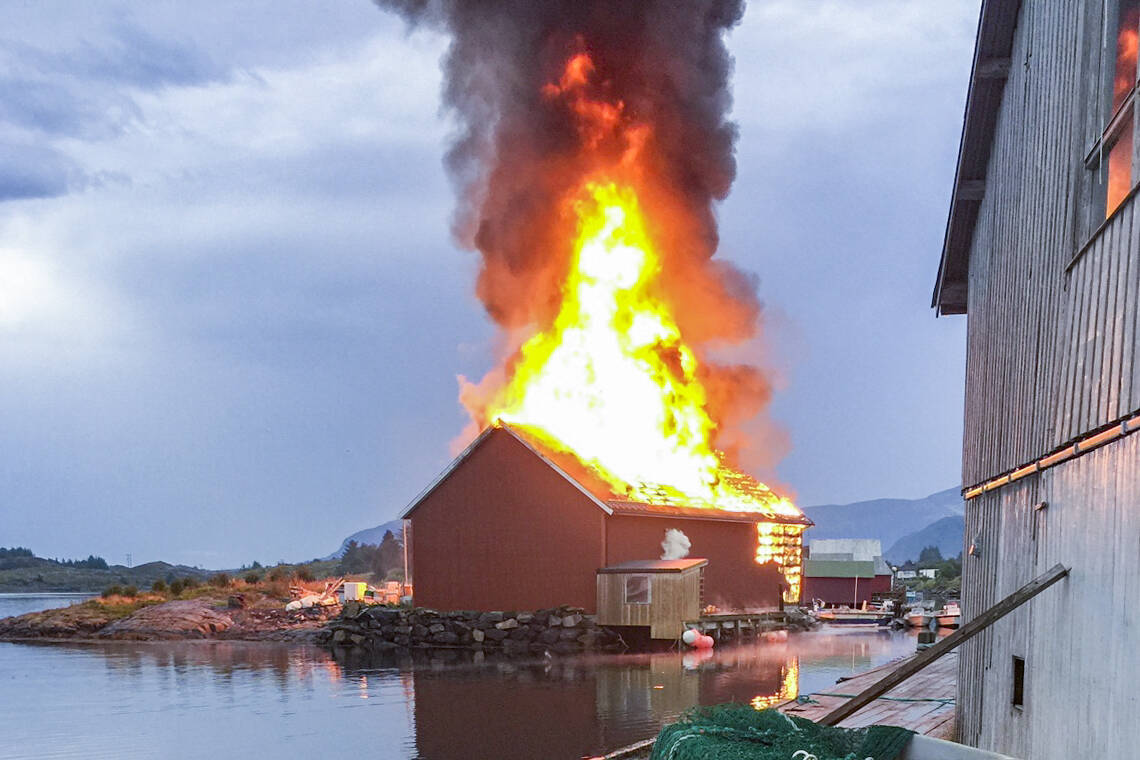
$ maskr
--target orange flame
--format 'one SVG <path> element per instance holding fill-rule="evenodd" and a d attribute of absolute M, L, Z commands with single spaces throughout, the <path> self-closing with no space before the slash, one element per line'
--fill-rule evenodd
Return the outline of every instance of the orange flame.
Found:
<path fill-rule="evenodd" d="M 569 252 L 553 322 L 521 344 L 498 388 L 465 386 L 464 401 L 478 423 L 501 421 L 520 428 L 556 452 L 568 452 L 598 475 L 616 495 L 630 500 L 764 513 L 777 521 L 801 521 L 802 513 L 787 499 L 729 466 L 713 444 L 718 427 L 697 355 L 688 343 L 664 295 L 661 279 L 667 251 L 658 242 L 663 224 L 649 221 L 638 191 L 649 186 L 657 198 L 663 192 L 649 181 L 639 159 L 652 134 L 651 127 L 634 119 L 624 103 L 596 96 L 605 89 L 587 52 L 571 56 L 558 81 L 544 86 L 543 97 L 558 100 L 572 116 L 580 141 L 581 184 L 562 201 Z M 757 562 L 775 561 L 799 600 L 799 541 L 802 525 L 779 533 L 780 551 L 757 550 Z M 765 545 L 765 523 L 757 539 Z"/>

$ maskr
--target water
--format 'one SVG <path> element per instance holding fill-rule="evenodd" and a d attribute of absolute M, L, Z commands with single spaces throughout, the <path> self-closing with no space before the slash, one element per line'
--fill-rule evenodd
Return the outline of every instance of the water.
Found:
<path fill-rule="evenodd" d="M 53 608 L 66 606 L 92 598 L 98 594 L 66 592 L 68 593 L 0 593 L 0 618 L 21 615 Z"/>
<path fill-rule="evenodd" d="M 603 752 L 650 736 L 692 704 L 737 701 L 758 705 L 798 693 L 833 690 L 836 679 L 914 652 L 915 638 L 904 633 L 847 632 L 792 635 L 787 642 L 725 647 L 704 658 L 695 652 L 517 661 L 448 650 L 401 657 L 335 658 L 321 649 L 297 646 L 225 642 L 57 644 L 0 643 L 0 758 L 170 758 L 254 756 L 354 756 L 382 758 L 578 758 Z"/>

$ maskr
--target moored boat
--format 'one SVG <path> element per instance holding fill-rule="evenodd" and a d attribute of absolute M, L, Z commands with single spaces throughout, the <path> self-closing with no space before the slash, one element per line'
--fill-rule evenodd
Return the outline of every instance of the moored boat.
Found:
<path fill-rule="evenodd" d="M 958 628 L 961 614 L 959 605 L 955 602 L 951 602 L 946 604 L 944 608 L 934 613 L 934 618 L 939 628 Z"/>
<path fill-rule="evenodd" d="M 859 608 L 854 608 L 846 606 L 834 607 L 825 607 L 817 605 L 814 609 L 814 615 L 822 623 L 847 626 L 888 626 L 893 618 L 892 611 L 886 607 L 866 606 Z"/>

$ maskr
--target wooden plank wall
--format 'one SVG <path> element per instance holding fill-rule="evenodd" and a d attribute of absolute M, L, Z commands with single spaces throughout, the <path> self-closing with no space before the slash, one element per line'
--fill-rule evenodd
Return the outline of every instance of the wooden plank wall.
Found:
<path fill-rule="evenodd" d="M 1140 436 L 1133 435 L 1028 479 L 982 496 L 967 503 L 967 541 L 980 538 L 981 556 L 965 556 L 963 583 L 969 590 L 963 601 L 965 618 L 971 617 L 1058 561 L 1071 567 L 1070 576 L 963 647 L 959 663 L 959 741 L 989 750 L 1032 760 L 1060 760 L 1094 754 L 1110 757 L 1132 757 L 1136 755 L 1134 721 L 1140 705 L 1140 657 L 1140 613 L 1134 600 L 1140 574 Z M 1012 656 L 1026 660 L 1025 707 L 1012 707 Z"/>
<path fill-rule="evenodd" d="M 1098 235 L 1089 240 L 1088 206 L 1092 173 L 1082 162 L 1098 130 L 1095 103 L 1099 97 L 1097 47 L 1088 41 L 1101 35 L 1101 4 L 1067 0 L 1045 4 L 1042 0 L 1025 0 L 1022 8 L 971 253 L 963 483 L 971 486 L 1036 459 L 1060 445 L 1140 407 L 1140 369 L 1134 363 L 1140 332 L 1137 326 L 1140 269 L 1140 203 L 1129 200 Z M 1088 242 L 1087 249 L 1069 271 L 1065 268 Z"/>
<path fill-rule="evenodd" d="M 1140 201 L 1129 199 L 1097 233 L 1090 187 L 1092 177 L 1083 160 L 1104 123 L 1095 103 L 1105 93 L 1098 79 L 1103 2 L 1023 0 L 971 255 L 963 482 L 970 486 L 1032 461 L 1062 445 L 1140 408 Z M 981 555 L 963 558 L 963 614 L 967 620 L 1058 561 L 1072 567 L 1071 576 L 963 647 L 959 663 L 958 735 L 962 742 L 1017 757 L 1050 760 L 1088 755 L 1136 756 L 1133 725 L 1140 702 L 1140 632 L 1135 594 L 1140 577 L 1140 437 L 1136 434 L 966 503 L 966 543 L 979 543 Z M 1012 657 L 1027 659 L 1025 707 L 1011 706 Z"/>

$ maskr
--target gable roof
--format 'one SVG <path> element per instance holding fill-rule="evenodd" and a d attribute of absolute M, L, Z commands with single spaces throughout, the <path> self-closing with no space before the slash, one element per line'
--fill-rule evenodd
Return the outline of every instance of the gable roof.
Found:
<path fill-rule="evenodd" d="M 587 489 L 576 479 L 572 477 L 524 437 L 507 425 L 497 424 L 486 428 L 410 503 L 400 515 L 402 519 L 408 518 L 413 511 L 444 482 L 451 473 L 492 435 L 499 431 L 509 435 L 528 449 L 568 482 L 580 491 L 597 506 L 609 515 L 614 511 Z"/>
<path fill-rule="evenodd" d="M 875 577 L 875 563 L 871 561 L 855 561 L 806 559 L 804 563 L 804 576 L 808 578 L 864 578 L 869 579 Z"/>
<path fill-rule="evenodd" d="M 647 503 L 625 500 L 612 493 L 607 485 L 583 463 L 571 454 L 561 454 L 550 451 L 510 425 L 500 422 L 487 427 L 405 508 L 400 517 L 404 520 L 447 479 L 451 473 L 491 436 L 497 432 L 508 435 L 521 444 L 584 495 L 608 515 L 617 514 L 650 517 L 665 517 L 751 523 L 772 522 L 792 524 L 814 525 L 810 519 L 802 515 L 798 517 L 775 515 L 762 512 L 750 512 L 687 506 L 675 503 Z"/>
<path fill-rule="evenodd" d="M 978 212 L 986 190 L 987 171 L 997 119 L 1010 66 L 1010 59 L 1020 7 L 1020 0 L 983 0 L 980 14 L 957 165 L 942 253 L 931 304 L 938 314 L 966 314 L 968 303 L 968 262 Z"/>

